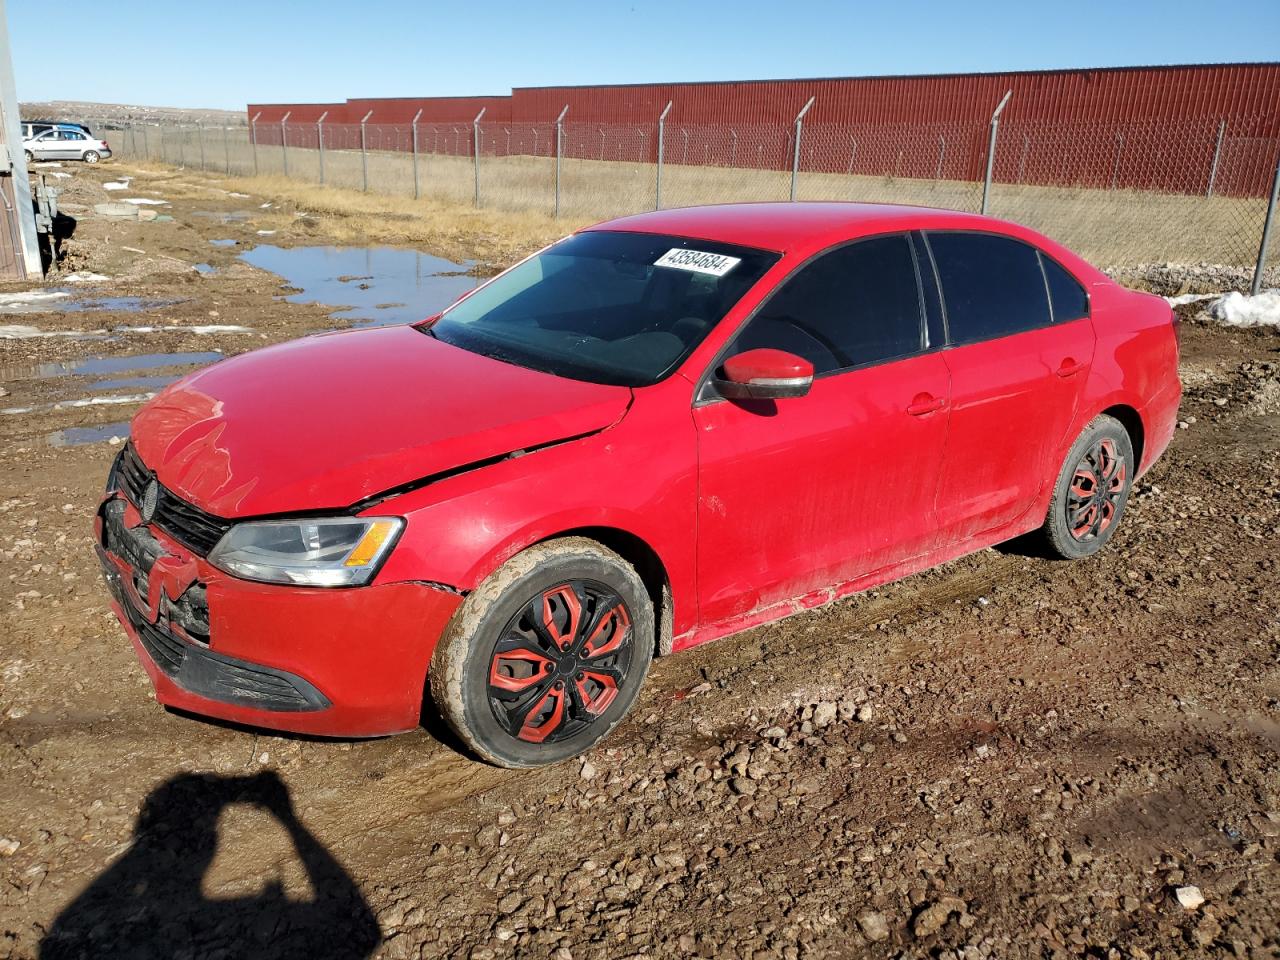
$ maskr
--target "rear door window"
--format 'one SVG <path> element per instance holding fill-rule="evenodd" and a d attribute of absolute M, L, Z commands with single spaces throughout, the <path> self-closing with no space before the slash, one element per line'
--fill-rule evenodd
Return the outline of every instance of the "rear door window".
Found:
<path fill-rule="evenodd" d="M 1088 296 L 1084 288 L 1075 278 L 1056 262 L 1042 253 L 1040 257 L 1048 286 L 1051 301 L 1053 322 L 1060 323 L 1089 317 L 1089 303 Z"/>
<path fill-rule="evenodd" d="M 923 329 L 919 286 L 910 241 L 906 235 L 892 235 L 859 241 L 822 254 L 801 268 L 774 293 L 734 341 L 733 352 L 765 347 L 785 350 L 811 361 L 816 375 L 915 354 L 923 347 Z"/>
<path fill-rule="evenodd" d="M 927 233 L 927 238 L 936 266 L 946 312 L 949 339 L 952 344 L 976 343 L 1046 326 L 1051 322 L 1049 300 L 1038 250 L 1016 239 L 992 234 L 956 232 Z"/>

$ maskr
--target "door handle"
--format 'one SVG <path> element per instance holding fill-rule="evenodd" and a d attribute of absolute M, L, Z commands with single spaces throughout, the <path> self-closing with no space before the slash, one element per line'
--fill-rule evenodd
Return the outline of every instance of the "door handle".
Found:
<path fill-rule="evenodd" d="M 906 408 L 906 412 L 913 416 L 924 416 L 941 409 L 945 404 L 945 398 L 936 397 L 926 392 L 921 392 L 915 396 L 911 404 Z"/>
<path fill-rule="evenodd" d="M 1085 368 L 1086 364 L 1078 361 L 1071 357 L 1067 357 L 1061 363 L 1059 367 L 1056 371 L 1057 376 L 1065 378 L 1075 375 Z"/>

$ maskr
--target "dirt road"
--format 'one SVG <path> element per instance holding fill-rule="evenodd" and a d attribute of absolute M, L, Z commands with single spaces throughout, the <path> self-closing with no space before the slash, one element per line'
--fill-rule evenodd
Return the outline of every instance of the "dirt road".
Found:
<path fill-rule="evenodd" d="M 398 738 L 350 743 L 279 737 L 163 712 L 108 606 L 91 548 L 90 521 L 120 429 L 137 405 L 101 399 L 143 395 L 206 354 L 235 352 L 346 322 L 320 306 L 281 299 L 283 281 L 235 259 L 253 243 L 316 244 L 343 232 L 343 224 L 199 175 L 135 176 L 127 196 L 167 200 L 169 220 L 117 222 L 86 216 L 92 205 L 119 196 L 99 186 L 127 169 L 74 170 L 65 197 L 80 214 L 68 267 L 113 278 L 73 285 L 45 311 L 0 315 L 0 323 L 97 334 L 0 340 L 0 809 L 0 957 L 60 956 L 713 957 L 1280 957 L 1280 340 L 1275 333 L 1184 324 L 1185 430 L 1138 488 L 1123 526 L 1104 555 L 1070 566 L 994 549 L 880 590 L 657 662 L 633 717 L 585 760 L 537 772 L 503 772 L 466 759 L 435 725 Z M 521 244 L 440 226 L 441 252 L 456 261 L 514 256 Z M 97 310 L 73 309 L 91 297 L 141 298 Z"/>

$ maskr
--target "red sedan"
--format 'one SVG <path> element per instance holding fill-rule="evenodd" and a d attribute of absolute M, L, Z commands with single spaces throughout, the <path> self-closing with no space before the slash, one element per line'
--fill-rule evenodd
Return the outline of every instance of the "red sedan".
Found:
<path fill-rule="evenodd" d="M 97 515 L 98 547 L 117 612 L 165 705 L 233 721 L 318 735 L 371 736 L 417 727 L 426 696 L 479 757 L 506 766 L 544 765 L 581 752 L 604 736 L 634 704 L 652 658 L 789 615 L 1036 530 L 1054 555 L 1077 560 L 1102 548 L 1120 521 L 1133 482 L 1169 444 L 1180 396 L 1174 318 L 1162 299 L 1125 290 L 1061 246 L 1023 227 L 965 213 L 833 202 L 686 208 L 622 218 L 577 233 L 512 268 L 420 324 L 318 335 L 228 359 L 173 384 L 138 413 Z"/>

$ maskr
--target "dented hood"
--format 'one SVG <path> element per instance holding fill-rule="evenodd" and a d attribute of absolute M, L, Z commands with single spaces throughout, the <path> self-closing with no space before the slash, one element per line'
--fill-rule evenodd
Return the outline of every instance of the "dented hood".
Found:
<path fill-rule="evenodd" d="M 486 459 L 604 429 L 623 416 L 631 397 L 630 389 L 575 381 L 497 361 L 443 343 L 411 327 L 397 326 L 304 338 L 221 361 L 173 384 L 141 409 L 132 423 L 132 441 L 140 456 L 166 487 L 208 512 L 227 518 L 345 507 L 380 492 Z"/>

